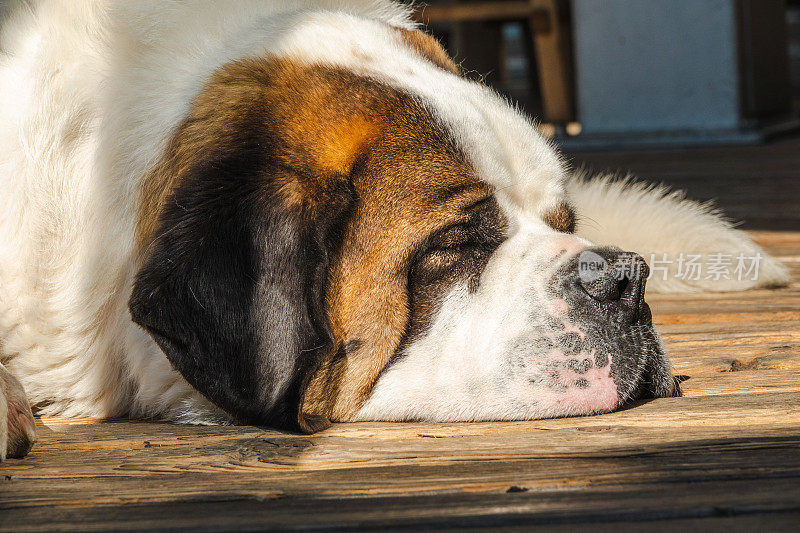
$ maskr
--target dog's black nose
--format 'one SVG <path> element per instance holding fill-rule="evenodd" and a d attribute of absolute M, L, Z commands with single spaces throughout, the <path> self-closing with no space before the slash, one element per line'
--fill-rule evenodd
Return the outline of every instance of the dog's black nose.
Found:
<path fill-rule="evenodd" d="M 625 252 L 612 248 L 603 247 L 586 250 L 580 254 L 578 264 L 578 281 L 585 293 L 598 303 L 622 311 L 631 322 L 636 321 L 649 320 L 650 316 L 649 309 L 644 302 L 645 285 L 649 274 L 649 268 L 642 257 L 632 252 Z"/>
<path fill-rule="evenodd" d="M 649 273 L 649 269 L 642 257 L 632 252 L 611 252 L 602 249 L 587 252 L 597 254 L 597 265 L 592 271 L 581 272 L 579 277 L 581 285 L 587 293 L 596 300 L 609 302 L 633 298 L 637 299 L 643 297 L 643 286 Z"/>

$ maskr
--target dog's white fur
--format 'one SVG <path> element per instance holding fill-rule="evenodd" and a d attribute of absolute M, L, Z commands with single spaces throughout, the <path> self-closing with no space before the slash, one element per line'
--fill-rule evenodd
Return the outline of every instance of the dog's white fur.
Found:
<path fill-rule="evenodd" d="M 45 415 L 158 417 L 198 423 L 224 421 L 227 417 L 195 391 L 176 372 L 150 337 L 130 320 L 127 304 L 135 268 L 133 253 L 136 198 L 140 180 L 158 159 L 166 142 L 211 73 L 230 60 L 269 52 L 305 61 L 344 67 L 414 94 L 454 133 L 481 177 L 496 187 L 498 200 L 512 223 L 512 230 L 554 235 L 541 222 L 541 214 L 568 195 L 585 219 L 581 233 L 596 242 L 611 242 L 639 252 L 759 252 L 757 247 L 710 210 L 658 191 L 612 183 L 570 180 L 557 154 L 534 130 L 530 122 L 490 90 L 438 69 L 407 47 L 387 25 L 414 28 L 407 9 L 388 1 L 259 1 L 66 0 L 40 2 L 18 9 L 2 33 L 0 67 L 0 278 L 0 360 L 22 382 L 32 403 Z M 660 284 L 666 290 L 729 290 L 782 283 L 787 275 L 778 263 L 764 255 L 759 281 L 752 284 Z M 360 418 L 403 418 L 406 413 L 384 411 L 390 400 L 360 414 Z M 439 418 L 457 419 L 457 412 Z M 423 364 L 415 372 L 430 370 Z"/>

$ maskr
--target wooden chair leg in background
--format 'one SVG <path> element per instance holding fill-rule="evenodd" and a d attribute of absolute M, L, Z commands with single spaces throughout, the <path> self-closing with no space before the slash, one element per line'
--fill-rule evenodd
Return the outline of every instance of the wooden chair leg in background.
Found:
<path fill-rule="evenodd" d="M 569 17 L 567 13 L 568 5 L 564 0 L 519 0 L 515 1 L 478 2 L 472 1 L 424 6 L 418 9 L 416 16 L 422 23 L 456 23 L 459 45 L 459 55 L 470 59 L 477 69 L 483 69 L 482 74 L 491 72 L 492 61 L 496 69 L 501 65 L 499 50 L 499 25 L 487 33 L 485 25 L 478 31 L 481 22 L 525 21 L 532 36 L 532 48 L 535 59 L 529 57 L 529 64 L 537 68 L 537 78 L 542 99 L 543 118 L 545 122 L 564 124 L 575 120 L 573 74 Z M 472 29 L 475 33 L 470 36 L 465 35 Z M 490 35 L 496 42 L 488 40 Z M 495 54 L 491 59 L 488 54 Z"/>
<path fill-rule="evenodd" d="M 564 6 L 557 0 L 529 0 L 532 8 L 529 23 L 533 38 L 544 117 L 546 121 L 556 123 L 568 123 L 575 119 L 571 45 L 568 20 L 563 12 Z"/>

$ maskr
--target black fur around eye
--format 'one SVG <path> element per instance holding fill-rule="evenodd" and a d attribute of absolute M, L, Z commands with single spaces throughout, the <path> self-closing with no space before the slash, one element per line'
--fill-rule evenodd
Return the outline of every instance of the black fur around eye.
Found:
<path fill-rule="evenodd" d="M 423 263 L 440 262 L 444 259 L 458 256 L 458 248 L 438 247 L 428 247 L 419 252 L 415 261 L 418 264 Z"/>
<path fill-rule="evenodd" d="M 476 234 L 468 232 L 469 230 L 458 229 L 440 237 L 433 239 L 423 248 L 418 256 L 418 264 L 424 268 L 431 269 L 444 269 L 460 262 L 467 261 L 474 257 L 488 254 L 497 246 L 490 243 L 481 241 Z"/>
<path fill-rule="evenodd" d="M 475 229 L 463 224 L 459 224 L 440 231 L 432 237 L 428 243 L 428 250 L 440 250 L 457 248 L 475 240 Z"/>
<path fill-rule="evenodd" d="M 434 277 L 444 275 L 450 270 L 457 270 L 462 268 L 462 264 L 468 264 L 480 259 L 488 257 L 497 247 L 500 243 L 500 239 L 496 238 L 481 225 L 468 222 L 454 225 L 446 228 L 436 233 L 419 249 L 415 263 L 415 270 Z"/>
<path fill-rule="evenodd" d="M 428 247 L 418 258 L 412 271 L 412 276 L 417 276 L 421 279 L 429 281 L 444 278 L 449 278 L 454 274 L 471 271 L 474 265 L 484 264 L 495 248 L 471 241 L 467 241 L 459 243 L 451 243 L 446 246 Z"/>
<path fill-rule="evenodd" d="M 430 273 L 445 270 L 456 265 L 464 256 L 466 250 L 464 246 L 460 245 L 450 245 L 446 246 L 436 246 L 427 248 L 419 257 L 416 266 L 416 270 L 423 270 Z"/>

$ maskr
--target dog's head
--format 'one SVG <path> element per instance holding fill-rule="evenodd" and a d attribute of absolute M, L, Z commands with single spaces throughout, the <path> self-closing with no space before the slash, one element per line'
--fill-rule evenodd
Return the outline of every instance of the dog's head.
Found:
<path fill-rule="evenodd" d="M 327 51 L 309 47 L 299 29 L 274 54 L 232 62 L 217 71 L 199 95 L 142 189 L 138 233 L 142 255 L 130 305 L 133 319 L 147 330 L 190 384 L 238 420 L 314 432 L 332 420 L 375 419 L 475 420 L 536 418 L 610 411 L 637 394 L 668 395 L 675 391 L 668 364 L 643 297 L 647 266 L 639 257 L 609 248 L 598 248 L 573 234 L 577 218 L 564 191 L 565 170 L 558 156 L 524 117 L 486 87 L 465 79 L 434 40 L 424 34 L 360 20 L 344 27 L 331 19 L 303 21 L 313 31 L 325 30 Z M 359 37 L 352 24 L 363 24 L 370 39 Z"/>

